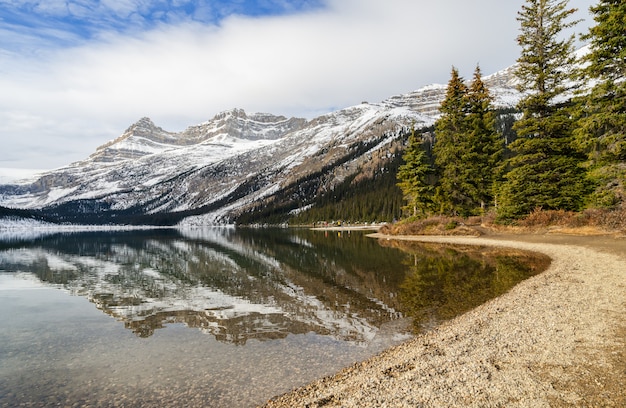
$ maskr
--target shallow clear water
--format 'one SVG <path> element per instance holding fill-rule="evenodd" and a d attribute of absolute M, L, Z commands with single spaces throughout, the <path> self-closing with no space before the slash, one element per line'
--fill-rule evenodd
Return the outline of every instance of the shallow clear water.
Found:
<path fill-rule="evenodd" d="M 283 392 L 368 357 L 411 336 L 411 319 L 417 331 L 455 314 L 450 309 L 472 307 L 483 298 L 451 305 L 446 296 L 457 299 L 460 293 L 437 295 L 454 274 L 470 291 L 492 286 L 501 291 L 505 281 L 526 277 L 536 268 L 517 265 L 515 270 L 483 259 L 468 261 L 469 251 L 436 250 L 425 247 L 385 247 L 361 233 L 217 228 L 213 229 L 70 233 L 26 237 L 14 236 L 0 242 L 0 406 L 83 406 L 253 406 Z M 447 264 L 456 271 L 450 274 L 438 267 L 433 275 L 418 264 Z M 472 271 L 459 273 L 459 267 Z"/>

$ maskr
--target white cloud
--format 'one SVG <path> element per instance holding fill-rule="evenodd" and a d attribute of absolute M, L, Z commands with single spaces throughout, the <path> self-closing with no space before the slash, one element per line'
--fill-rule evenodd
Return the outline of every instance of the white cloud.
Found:
<path fill-rule="evenodd" d="M 112 33 L 104 34 L 99 41 L 72 48 L 21 57 L 0 55 L 0 140 L 4 151 L 23 152 L 24 160 L 12 162 L 5 153 L 0 153 L 0 166 L 37 167 L 55 167 L 86 157 L 99 145 L 117 136 L 136 119 L 148 115 L 159 125 L 169 130 L 178 130 L 210 118 L 216 113 L 234 107 L 286 115 L 308 116 L 358 103 L 363 100 L 376 101 L 435 82 L 446 83 L 452 65 L 458 67 L 463 75 L 469 77 L 478 62 L 486 75 L 512 64 L 518 56 L 516 14 L 524 1 L 483 0 L 471 2 L 456 0 L 425 1 L 421 0 L 329 0 L 326 8 L 299 14 L 259 18 L 229 17 L 216 27 L 187 22 L 158 28 L 132 36 Z M 106 2 L 118 6 L 117 13 L 127 13 L 141 2 L 129 0 L 125 2 Z M 48 158 L 36 154 L 34 147 L 49 146 Z M 54 153 L 61 144 L 66 153 Z"/>

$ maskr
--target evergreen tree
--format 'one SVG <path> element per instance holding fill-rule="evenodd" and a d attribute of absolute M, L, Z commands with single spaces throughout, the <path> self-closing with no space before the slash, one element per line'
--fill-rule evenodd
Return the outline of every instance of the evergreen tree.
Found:
<path fill-rule="evenodd" d="M 407 204 L 404 210 L 415 216 L 426 216 L 431 213 L 433 202 L 432 203 L 433 187 L 428 181 L 429 176 L 433 174 L 433 170 L 428 162 L 428 158 L 421 141 L 416 135 L 414 128 L 409 138 L 407 149 L 403 156 L 404 164 L 399 167 L 397 175 L 398 181 L 398 185 L 402 191 L 405 200 Z"/>
<path fill-rule="evenodd" d="M 574 26 L 577 22 L 566 21 L 576 10 L 567 7 L 567 0 L 528 0 L 517 15 L 522 27 L 517 40 L 522 49 L 516 74 L 520 82 L 518 89 L 527 95 L 519 103 L 518 107 L 522 112 L 522 117 L 514 126 L 519 138 L 509 146 L 515 155 L 508 162 L 510 170 L 499 193 L 499 205 L 498 214 L 500 219 L 520 218 L 536 208 L 575 210 L 580 209 L 585 195 L 584 173 L 580 165 L 580 160 L 572 146 L 573 120 L 566 104 L 560 102 L 573 87 L 575 56 L 573 46 L 574 37 L 559 39 L 563 30 Z"/>
<path fill-rule="evenodd" d="M 478 65 L 475 70 L 473 80 L 466 94 L 468 112 L 466 118 L 467 130 L 461 143 L 462 151 L 461 160 L 465 166 L 465 184 L 468 190 L 467 194 L 471 199 L 471 207 L 466 210 L 470 212 L 484 212 L 487 206 L 492 205 L 494 198 L 494 183 L 501 177 L 497 169 L 502 157 L 503 147 L 503 140 L 496 130 L 496 115 L 492 105 L 492 98 L 481 77 L 481 72 Z"/>
<path fill-rule="evenodd" d="M 610 206 L 625 200 L 624 189 L 626 182 L 626 110 L 626 36 L 626 3 L 622 0 L 603 0 L 591 8 L 596 23 L 582 39 L 590 40 L 590 52 L 583 58 L 587 65 L 583 72 L 585 78 L 596 83 L 590 92 L 579 99 L 580 107 L 578 114 L 580 118 L 576 132 L 577 142 L 588 155 L 591 172 L 599 187 L 594 196 L 595 205 Z"/>
<path fill-rule="evenodd" d="M 496 178 L 496 167 L 501 155 L 501 139 L 496 130 L 496 117 L 492 105 L 492 99 L 487 88 L 482 80 L 480 68 L 477 66 L 469 89 L 464 83 L 457 70 L 453 68 L 446 95 L 441 107 L 442 115 L 435 125 L 436 133 L 436 141 L 434 150 L 435 160 L 439 174 L 439 182 L 436 200 L 442 213 L 466 216 L 482 213 L 493 201 L 494 182 Z"/>
<path fill-rule="evenodd" d="M 471 202 L 465 183 L 465 171 L 464 164 L 461 160 L 462 150 L 461 142 L 466 131 L 466 116 L 468 109 L 467 93 L 468 89 L 457 69 L 453 67 L 447 87 L 446 95 L 440 106 L 442 116 L 435 122 L 435 137 L 436 141 L 433 150 L 436 168 L 439 176 L 439 183 L 436 194 L 440 213 L 445 213 L 456 215 L 463 213 L 463 209 L 469 206 Z"/>

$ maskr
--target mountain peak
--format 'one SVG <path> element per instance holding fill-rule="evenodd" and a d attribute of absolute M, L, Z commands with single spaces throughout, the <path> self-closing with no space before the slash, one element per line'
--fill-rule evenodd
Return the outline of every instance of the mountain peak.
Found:
<path fill-rule="evenodd" d="M 162 131 L 164 130 L 156 126 L 152 120 L 148 117 L 142 117 L 136 122 L 127 128 L 124 134 L 129 134 L 142 135 L 149 134 L 155 131 Z"/>
<path fill-rule="evenodd" d="M 222 134 L 226 134 L 237 139 L 256 140 L 262 139 L 271 140 L 275 140 L 283 137 L 287 134 L 303 128 L 307 122 L 306 119 L 296 118 L 288 118 L 267 113 L 261 113 L 247 114 L 244 109 L 234 108 L 217 114 L 211 119 L 199 125 L 189 127 L 183 132 L 183 136 L 190 140 L 202 141 L 207 139 L 213 135 Z"/>
<path fill-rule="evenodd" d="M 176 141 L 176 134 L 168 132 L 155 125 L 153 121 L 147 117 L 143 117 L 127 128 L 121 136 L 97 148 L 96 152 L 90 156 L 90 159 L 101 162 L 109 162 L 141 157 L 147 154 L 155 153 L 166 148 L 163 144 L 172 143 Z"/>
<path fill-rule="evenodd" d="M 229 117 L 232 117 L 246 119 L 247 115 L 244 109 L 238 108 L 232 108 L 232 109 L 224 111 L 215 115 L 214 119 L 217 120 Z"/>

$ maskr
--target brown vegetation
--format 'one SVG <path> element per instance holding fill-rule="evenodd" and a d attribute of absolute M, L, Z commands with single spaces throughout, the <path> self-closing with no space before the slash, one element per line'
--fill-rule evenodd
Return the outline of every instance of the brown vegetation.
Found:
<path fill-rule="evenodd" d="M 411 219 L 399 222 L 391 225 L 387 224 L 382 226 L 379 232 L 384 234 L 393 235 L 482 235 L 482 217 L 471 217 L 467 218 L 442 216 L 437 216 L 424 219 Z"/>
<path fill-rule="evenodd" d="M 436 216 L 424 219 L 410 219 L 390 225 L 385 225 L 381 228 L 380 233 L 392 235 L 463 235 L 478 236 L 493 233 L 559 233 L 585 235 L 608 234 L 626 234 L 626 207 L 618 209 L 588 209 L 581 212 L 558 210 L 547 210 L 537 209 L 527 216 L 511 224 L 500 224 L 496 222 L 494 215 L 478 216 L 465 218 L 457 217 Z"/>

